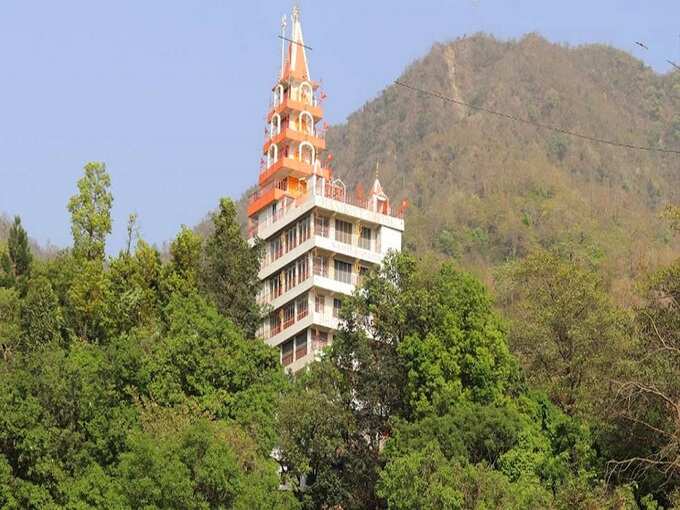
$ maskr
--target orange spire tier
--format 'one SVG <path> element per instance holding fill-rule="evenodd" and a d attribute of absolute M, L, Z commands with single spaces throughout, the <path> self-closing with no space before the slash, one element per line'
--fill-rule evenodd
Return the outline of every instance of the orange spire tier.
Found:
<path fill-rule="evenodd" d="M 257 300 L 272 311 L 260 329 L 260 335 L 269 344 L 281 348 L 281 362 L 291 370 L 298 370 L 315 358 L 315 354 L 331 341 L 338 326 L 337 313 L 342 295 L 350 294 L 368 269 L 380 263 L 389 250 L 400 250 L 403 228 L 402 209 L 394 212 L 376 176 L 368 198 L 362 188 L 351 194 L 340 179 L 334 179 L 330 164 L 333 156 L 326 152 L 325 127 L 319 127 L 323 114 L 319 84 L 311 80 L 299 9 L 295 8 L 291 16 L 290 35 L 286 36 L 286 18 L 282 22 L 281 71 L 272 90 L 272 102 L 267 117 L 266 139 L 263 145 L 258 188 L 248 201 L 249 237 L 253 243 L 256 236 L 264 241 L 266 250 L 260 273 L 263 285 Z"/>

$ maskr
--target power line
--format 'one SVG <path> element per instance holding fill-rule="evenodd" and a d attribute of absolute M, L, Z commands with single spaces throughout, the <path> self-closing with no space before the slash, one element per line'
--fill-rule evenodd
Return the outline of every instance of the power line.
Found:
<path fill-rule="evenodd" d="M 590 141 L 622 148 L 645 151 L 680 155 L 680 150 L 658 148 L 631 144 L 586 135 L 559 127 L 533 121 L 529 119 L 467 103 L 444 95 L 438 92 L 426 90 L 395 79 L 395 84 L 410 90 L 422 93 L 428 96 L 440 99 L 446 102 L 457 104 L 471 109 L 540 128 L 549 130 L 574 137 Z"/>
<path fill-rule="evenodd" d="M 671 60 L 666 58 L 666 62 L 672 66 L 677 70 L 680 70 L 680 66 Z M 641 42 L 637 41 L 634 41 L 635 44 L 643 48 L 644 49 L 649 51 L 649 47 L 645 44 Z"/>
<path fill-rule="evenodd" d="M 675 63 L 674 62 L 670 60 L 666 60 L 666 62 L 673 66 L 676 70 L 680 70 L 680 66 Z"/>
<path fill-rule="evenodd" d="M 313 50 L 310 46 L 303 44 L 281 35 L 277 35 L 277 37 L 284 40 L 289 42 L 303 47 L 310 50 Z"/>

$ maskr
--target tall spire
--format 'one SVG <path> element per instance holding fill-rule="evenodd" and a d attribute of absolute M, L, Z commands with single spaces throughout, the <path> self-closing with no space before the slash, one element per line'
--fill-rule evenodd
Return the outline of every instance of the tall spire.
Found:
<path fill-rule="evenodd" d="M 292 77 L 309 81 L 310 77 L 300 19 L 300 9 L 296 4 L 293 8 L 291 16 L 291 35 L 288 50 L 287 69 L 283 70 L 285 75 L 287 70 Z"/>

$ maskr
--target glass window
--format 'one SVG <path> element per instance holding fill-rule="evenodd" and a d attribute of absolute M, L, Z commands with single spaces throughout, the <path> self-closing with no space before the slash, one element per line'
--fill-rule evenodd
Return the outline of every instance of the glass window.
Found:
<path fill-rule="evenodd" d="M 295 264 L 291 264 L 284 270 L 285 290 L 287 291 L 295 287 L 296 283 L 296 279 L 295 278 L 296 274 L 295 268 Z"/>
<path fill-rule="evenodd" d="M 295 359 L 298 360 L 307 355 L 307 333 L 305 330 L 303 333 L 295 337 Z"/>
<path fill-rule="evenodd" d="M 270 257 L 272 261 L 277 259 L 283 254 L 281 238 L 277 236 L 277 238 L 270 240 Z"/>
<path fill-rule="evenodd" d="M 328 277 L 328 258 L 325 256 L 315 256 L 313 260 L 313 266 L 314 274 L 319 276 Z"/>
<path fill-rule="evenodd" d="M 314 350 L 323 349 L 328 343 L 328 332 L 315 329 L 312 332 L 312 336 L 313 348 Z"/>
<path fill-rule="evenodd" d="M 282 289 L 280 277 L 280 273 L 278 273 L 269 280 L 269 285 L 270 295 L 272 299 L 277 297 L 281 295 Z"/>
<path fill-rule="evenodd" d="M 328 217 L 317 215 L 315 213 L 315 235 L 319 235 L 325 237 L 329 237 L 329 226 L 330 222 Z"/>
<path fill-rule="evenodd" d="M 281 345 L 281 355 L 282 365 L 286 366 L 290 365 L 294 360 L 293 355 L 294 357 L 294 343 L 293 339 L 287 341 Z"/>
<path fill-rule="evenodd" d="M 295 304 L 296 303 L 292 302 L 287 304 L 283 307 L 283 329 L 290 327 L 295 321 Z"/>
<path fill-rule="evenodd" d="M 299 242 L 301 243 L 305 241 L 310 237 L 311 224 L 310 215 L 301 220 L 298 224 L 299 236 Z"/>
<path fill-rule="evenodd" d="M 371 250 L 372 231 L 369 227 L 361 227 L 359 242 L 359 247 L 367 250 Z"/>
<path fill-rule="evenodd" d="M 270 336 L 273 336 L 277 334 L 281 331 L 281 317 L 278 311 L 274 311 L 270 316 Z"/>
<path fill-rule="evenodd" d="M 340 315 L 340 310 L 342 305 L 340 299 L 335 298 L 333 301 L 333 317 L 338 318 Z"/>
<path fill-rule="evenodd" d="M 325 305 L 325 296 L 323 295 L 316 295 L 315 298 L 315 312 L 318 313 L 322 314 L 324 313 Z"/>
<path fill-rule="evenodd" d="M 303 256 L 296 261 L 297 269 L 298 283 L 306 280 L 309 276 L 309 259 L 307 255 Z"/>
<path fill-rule="evenodd" d="M 301 296 L 297 298 L 296 302 L 297 310 L 297 320 L 300 320 L 308 315 L 309 309 L 309 301 L 308 294 L 306 293 Z"/>
<path fill-rule="evenodd" d="M 351 264 L 336 259 L 334 263 L 334 276 L 335 280 L 345 283 L 351 284 Z"/>
<path fill-rule="evenodd" d="M 287 252 L 291 250 L 297 246 L 297 229 L 294 227 L 287 230 L 285 235 L 286 243 L 286 250 Z"/>
<path fill-rule="evenodd" d="M 335 219 L 335 238 L 336 240 L 344 243 L 351 244 L 352 230 L 352 224 L 338 219 Z"/>

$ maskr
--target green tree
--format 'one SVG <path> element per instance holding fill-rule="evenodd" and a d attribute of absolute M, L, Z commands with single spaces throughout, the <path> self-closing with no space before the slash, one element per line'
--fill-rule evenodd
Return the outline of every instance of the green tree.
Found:
<path fill-rule="evenodd" d="M 179 292 L 189 294 L 198 290 L 198 279 L 200 271 L 202 241 L 200 237 L 186 226 L 182 226 L 179 233 L 170 245 L 170 262 L 164 266 L 162 285 L 163 302 L 167 303 L 172 293 Z"/>
<path fill-rule="evenodd" d="M 17 281 L 29 274 L 32 263 L 32 256 L 27 233 L 22 226 L 20 217 L 16 216 L 9 232 L 6 251 L 0 253 L 0 267 L 4 274 L 4 278 L 0 279 L 0 283 L 9 286 L 16 285 Z"/>
<path fill-rule="evenodd" d="M 29 350 L 34 349 L 52 342 L 59 342 L 62 338 L 63 317 L 57 297 L 48 279 L 43 276 L 38 276 L 30 280 L 26 296 L 22 302 L 21 311 L 22 341 L 22 348 Z"/>
<path fill-rule="evenodd" d="M 71 227 L 74 243 L 73 252 L 76 257 L 91 261 L 96 260 L 103 260 L 105 253 L 105 241 L 112 228 L 111 215 L 111 210 L 113 199 L 110 189 L 111 182 L 104 163 L 98 162 L 90 162 L 85 165 L 83 177 L 78 181 L 78 193 L 69 200 L 68 209 L 71 214 Z"/>
<path fill-rule="evenodd" d="M 636 324 L 637 340 L 624 376 L 617 383 L 617 402 L 622 420 L 621 427 L 622 445 L 616 452 L 616 461 L 611 465 L 626 476 L 632 471 L 639 478 L 647 477 L 646 484 L 652 483 L 656 486 L 649 488 L 658 494 L 669 494 L 680 486 L 680 273 L 680 258 L 672 264 L 648 276 L 641 288 L 643 301 L 636 314 Z"/>
<path fill-rule="evenodd" d="M 121 455 L 121 460 L 118 469 L 121 490 L 129 508 L 149 507 L 158 508 L 207 509 L 271 509 L 294 510 L 298 506 L 290 494 L 279 490 L 275 464 L 271 460 L 257 455 L 253 443 L 244 438 L 238 431 L 222 423 L 199 419 L 194 423 L 176 431 L 167 433 L 159 437 L 146 433 L 131 434 L 129 451 Z"/>
<path fill-rule="evenodd" d="M 20 312 L 21 308 L 21 304 L 18 292 L 15 288 L 0 288 L 0 355 L 4 359 L 8 359 L 19 345 L 21 336 Z"/>
<path fill-rule="evenodd" d="M 175 293 L 165 311 L 167 319 L 166 329 L 151 343 L 152 354 L 145 369 L 150 376 L 148 388 L 149 396 L 156 402 L 168 407 L 179 405 L 189 401 L 197 405 L 200 410 L 218 419 L 234 420 L 255 437 L 263 452 L 268 454 L 276 446 L 277 432 L 274 421 L 280 393 L 285 389 L 285 377 L 280 365 L 277 352 L 262 342 L 254 342 L 245 338 L 242 333 L 232 322 L 220 315 L 214 307 L 195 293 L 187 296 Z"/>
<path fill-rule="evenodd" d="M 539 251 L 506 267 L 500 275 L 503 295 L 513 320 L 510 332 L 511 344 L 524 364 L 529 381 L 547 391 L 555 403 L 570 414 L 604 406 L 609 396 L 605 393 L 618 361 L 626 351 L 629 341 L 626 333 L 628 322 L 626 315 L 615 306 L 605 291 L 600 276 L 548 252 Z"/>
<path fill-rule="evenodd" d="M 67 301 L 70 314 L 70 325 L 80 338 L 95 342 L 104 342 L 107 337 L 107 309 L 106 298 L 109 292 L 110 283 L 102 260 L 74 260 L 77 264 L 77 268 L 72 276 L 67 292 Z"/>
<path fill-rule="evenodd" d="M 117 335 L 129 332 L 134 327 L 145 327 L 153 331 L 160 317 L 162 265 L 158 251 L 140 239 L 132 255 L 126 251 L 121 252 L 117 257 L 111 260 L 107 271 L 106 300 L 105 310 L 107 323 L 107 330 L 110 335 Z"/>
<path fill-rule="evenodd" d="M 258 242 L 252 248 L 242 236 L 235 206 L 231 200 L 225 198 L 220 201 L 219 210 L 212 215 L 213 231 L 205 242 L 202 260 L 200 278 L 201 287 L 220 312 L 244 330 L 248 336 L 253 336 L 260 323 L 261 311 L 256 302 L 256 297 L 260 284 L 258 276 L 262 249 Z"/>
<path fill-rule="evenodd" d="M 440 268 L 419 267 L 412 256 L 403 253 L 389 255 L 380 269 L 367 276 L 361 289 L 345 302 L 342 314 L 344 321 L 323 361 L 301 382 L 303 386 L 286 397 L 280 416 L 282 433 L 281 448 L 284 463 L 295 477 L 309 475 L 310 490 L 303 496 L 310 508 L 326 503 L 352 508 L 379 507 L 382 503 L 374 488 L 385 461 L 381 453 L 386 437 L 391 436 L 396 418 L 411 420 L 430 413 L 445 412 L 448 407 L 460 401 L 491 402 L 510 394 L 517 385 L 517 366 L 509 352 L 499 321 L 483 288 L 473 278 L 446 265 Z"/>

